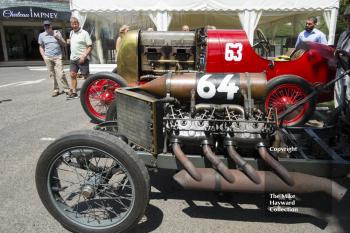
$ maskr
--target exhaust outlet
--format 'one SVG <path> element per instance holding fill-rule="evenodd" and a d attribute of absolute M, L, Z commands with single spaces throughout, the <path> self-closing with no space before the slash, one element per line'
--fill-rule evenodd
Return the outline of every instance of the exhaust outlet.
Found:
<path fill-rule="evenodd" d="M 293 180 L 294 185 L 291 186 L 285 183 L 279 176 L 272 172 L 268 171 L 258 171 L 256 172 L 261 181 L 258 185 L 255 183 L 242 172 L 235 169 L 230 169 L 229 171 L 235 178 L 235 183 L 228 183 L 217 171 L 211 168 L 197 168 L 198 172 L 202 175 L 202 181 L 195 181 L 185 170 L 182 170 L 176 174 L 173 177 L 183 188 L 188 189 L 214 191 L 247 192 L 255 192 L 259 193 L 270 192 L 283 192 L 300 193 L 323 192 L 331 196 L 340 202 L 347 190 L 346 188 L 329 179 L 321 177 L 318 177 L 302 173 L 290 172 L 291 179 Z"/>
<path fill-rule="evenodd" d="M 266 148 L 265 144 L 262 142 L 260 142 L 257 146 L 259 153 L 260 157 L 280 176 L 288 185 L 293 186 L 294 184 L 294 182 L 290 174 L 287 169 L 270 155 Z"/>
<path fill-rule="evenodd" d="M 186 170 L 191 176 L 194 180 L 199 181 L 202 179 L 201 175 L 193 164 L 183 152 L 179 144 L 180 143 L 174 142 L 172 148 L 174 153 L 176 157 L 180 162 Z"/>
<path fill-rule="evenodd" d="M 228 145 L 230 146 L 227 146 L 227 149 L 229 157 L 234 160 L 235 163 L 240 167 L 241 167 L 243 171 L 254 183 L 259 184 L 261 181 L 259 176 L 258 175 L 256 170 L 246 161 L 239 155 L 232 145 Z"/>
<path fill-rule="evenodd" d="M 233 183 L 235 179 L 233 175 L 229 171 L 228 167 L 214 154 L 206 140 L 204 140 L 202 145 L 204 154 L 213 165 L 222 175 L 228 182 Z"/>

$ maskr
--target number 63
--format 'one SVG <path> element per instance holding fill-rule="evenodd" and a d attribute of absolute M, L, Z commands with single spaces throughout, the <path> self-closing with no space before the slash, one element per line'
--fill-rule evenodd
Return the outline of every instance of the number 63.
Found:
<path fill-rule="evenodd" d="M 242 51 L 243 47 L 242 43 L 226 43 L 225 46 L 225 60 L 228 61 L 241 61 L 242 59 Z M 236 49 L 236 54 L 235 52 Z"/>

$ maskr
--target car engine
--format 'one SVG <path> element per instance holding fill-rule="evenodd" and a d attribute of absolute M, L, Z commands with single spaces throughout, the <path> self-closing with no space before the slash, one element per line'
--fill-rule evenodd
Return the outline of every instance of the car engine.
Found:
<path fill-rule="evenodd" d="M 250 74 L 210 74 L 200 73 L 174 74 L 170 73 L 136 88 L 131 88 L 117 91 L 118 99 L 117 104 L 118 122 L 118 132 L 137 145 L 149 152 L 158 153 L 168 149 L 173 140 L 194 149 L 193 145 L 199 146 L 203 143 L 208 143 L 219 150 L 228 141 L 242 148 L 248 148 L 260 142 L 269 142 L 277 126 L 276 113 L 272 109 L 266 113 L 261 110 L 261 102 L 266 84 L 266 77 L 264 73 Z"/>

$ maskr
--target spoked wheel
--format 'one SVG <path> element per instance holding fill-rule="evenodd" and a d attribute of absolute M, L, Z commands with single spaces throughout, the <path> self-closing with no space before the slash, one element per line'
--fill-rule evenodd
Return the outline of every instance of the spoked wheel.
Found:
<path fill-rule="evenodd" d="M 265 103 L 265 109 L 266 113 L 270 109 L 277 111 L 278 115 L 282 114 L 285 110 L 292 106 L 306 97 L 312 90 L 309 84 L 304 80 L 298 77 L 290 76 L 286 76 L 282 77 L 277 77 L 269 81 L 267 87 L 267 91 Z M 299 107 L 284 118 L 282 124 L 286 126 L 295 126 L 303 124 L 313 113 L 315 109 L 316 99 L 314 98 Z"/>
<path fill-rule="evenodd" d="M 43 153 L 38 162 L 36 173 L 36 180 L 37 190 L 42 201 L 49 212 L 66 228 L 75 232 L 124 232 L 136 225 L 143 215 L 148 202 L 150 186 L 148 172 L 142 161 L 136 156 L 134 151 L 126 144 L 114 136 L 104 132 L 96 131 L 77 131 L 59 139 L 50 145 Z"/>
<path fill-rule="evenodd" d="M 108 108 L 111 104 L 115 97 L 115 90 L 118 88 L 127 86 L 126 81 L 117 74 L 111 73 L 102 72 L 93 75 L 88 78 L 84 83 L 81 89 L 81 94 L 80 98 L 82 106 L 84 110 L 91 119 L 97 123 L 101 123 L 105 120 L 105 116 Z"/>

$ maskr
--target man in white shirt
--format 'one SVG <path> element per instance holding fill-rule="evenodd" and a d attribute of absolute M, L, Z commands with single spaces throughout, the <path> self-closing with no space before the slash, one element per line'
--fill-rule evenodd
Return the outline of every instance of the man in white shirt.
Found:
<path fill-rule="evenodd" d="M 70 22 L 72 29 L 73 29 L 70 34 L 70 39 L 67 41 L 70 45 L 71 50 L 70 61 L 70 68 L 71 84 L 73 92 L 73 98 L 78 98 L 77 91 L 77 74 L 79 70 L 85 79 L 89 74 L 89 61 L 87 57 L 91 53 L 92 49 L 92 42 L 90 36 L 87 31 L 83 30 L 80 26 L 78 19 L 74 17 L 71 17 Z"/>

